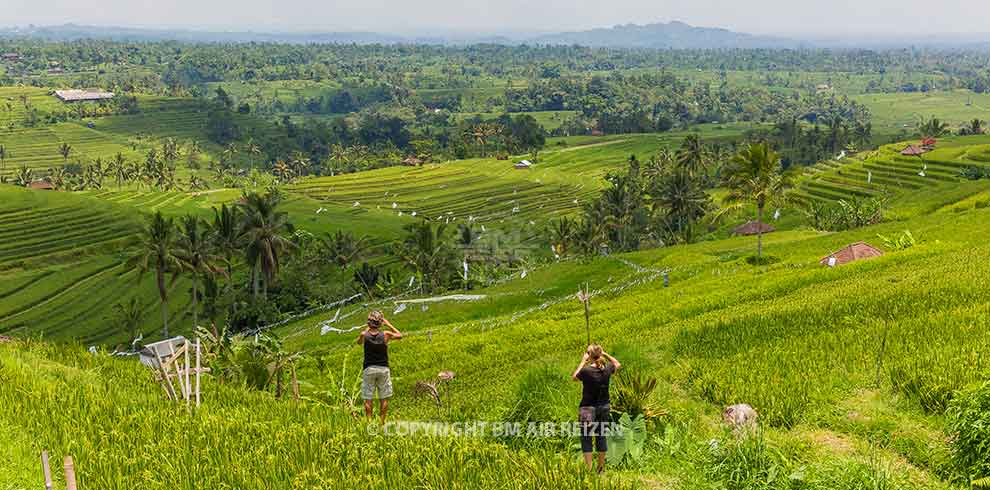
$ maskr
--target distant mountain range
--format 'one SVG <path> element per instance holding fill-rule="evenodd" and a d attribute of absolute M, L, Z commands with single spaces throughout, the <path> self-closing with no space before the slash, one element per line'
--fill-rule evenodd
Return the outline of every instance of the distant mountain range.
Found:
<path fill-rule="evenodd" d="M 531 40 L 531 42 L 541 44 L 574 44 L 595 47 L 626 48 L 679 49 L 774 48 L 790 48 L 799 47 L 803 43 L 787 39 L 767 36 L 759 36 L 731 31 L 726 29 L 695 27 L 682 22 L 669 22 L 644 25 L 627 24 L 613 27 L 546 35 Z"/>
<path fill-rule="evenodd" d="M 465 35 L 443 34 L 420 36 L 386 34 L 375 32 L 301 32 L 207 31 L 180 29 L 87 26 L 74 24 L 51 26 L 35 26 L 0 29 L 0 37 L 26 37 L 60 41 L 83 39 L 105 39 L 121 41 L 161 41 L 238 43 L 243 42 L 276 43 L 381 44 L 420 44 L 445 45 L 490 44 L 517 45 L 577 45 L 593 47 L 654 49 L 751 49 L 756 48 L 779 49 L 807 47 L 840 48 L 885 48 L 915 46 L 990 48 L 990 35 L 936 35 L 880 38 L 814 39 L 797 40 L 781 37 L 754 35 L 721 28 L 695 27 L 682 22 L 674 22 L 641 25 L 631 24 L 580 31 L 535 35 L 495 35 L 491 34 Z"/>

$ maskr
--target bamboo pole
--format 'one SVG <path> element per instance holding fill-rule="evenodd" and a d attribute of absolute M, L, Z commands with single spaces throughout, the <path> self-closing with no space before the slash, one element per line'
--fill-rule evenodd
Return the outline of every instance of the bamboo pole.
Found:
<path fill-rule="evenodd" d="M 200 408 L 200 398 L 201 376 L 201 344 L 200 339 L 201 338 L 197 337 L 196 342 L 196 364 L 195 387 L 195 394 L 196 408 Z"/>
<path fill-rule="evenodd" d="M 186 395 L 186 403 L 188 409 L 191 403 L 191 398 L 190 371 L 190 362 L 189 341 L 186 339 L 185 344 L 184 363 Z"/>
<path fill-rule="evenodd" d="M 76 478 L 75 473 L 75 467 L 71 455 L 65 457 L 64 462 L 64 467 L 66 486 L 66 490 L 77 490 Z"/>
<path fill-rule="evenodd" d="M 41 456 L 42 465 L 45 485 L 45 490 L 52 490 L 53 486 L 50 468 L 49 460 L 49 456 L 47 451 L 42 451 Z"/>

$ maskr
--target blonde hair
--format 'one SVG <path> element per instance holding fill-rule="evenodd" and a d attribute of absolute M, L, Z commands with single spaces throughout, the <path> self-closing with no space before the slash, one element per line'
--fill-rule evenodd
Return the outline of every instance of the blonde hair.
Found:
<path fill-rule="evenodd" d="M 603 354 L 603 348 L 598 344 L 592 344 L 588 347 L 587 352 L 592 364 L 593 364 L 600 369 L 604 369 L 606 364 L 606 360 Z"/>
<path fill-rule="evenodd" d="M 370 312 L 368 316 L 367 322 L 370 327 L 378 328 L 382 325 L 384 318 L 384 314 L 380 311 L 376 310 Z"/>

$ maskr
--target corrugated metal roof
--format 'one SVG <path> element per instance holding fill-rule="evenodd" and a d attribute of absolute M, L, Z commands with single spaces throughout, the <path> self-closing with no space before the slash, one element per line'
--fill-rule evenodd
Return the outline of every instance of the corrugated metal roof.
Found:
<path fill-rule="evenodd" d="M 54 95 L 60 99 L 60 100 L 68 102 L 77 101 L 88 101 L 112 99 L 115 94 L 111 92 L 72 89 L 70 90 L 56 90 Z"/>

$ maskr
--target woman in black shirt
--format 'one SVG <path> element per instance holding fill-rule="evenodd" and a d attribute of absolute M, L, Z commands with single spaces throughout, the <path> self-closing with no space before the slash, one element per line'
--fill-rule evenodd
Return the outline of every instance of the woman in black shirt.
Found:
<path fill-rule="evenodd" d="M 621 368 L 620 362 L 604 351 L 600 345 L 592 344 L 587 349 L 580 364 L 571 377 L 576 381 L 581 381 L 583 386 L 582 397 L 579 409 L 579 420 L 581 424 L 581 445 L 585 461 L 590 471 L 593 463 L 593 449 L 598 452 L 598 472 L 604 472 L 607 443 L 604 431 L 605 425 L 610 422 L 610 414 L 609 383 L 611 375 Z"/>

